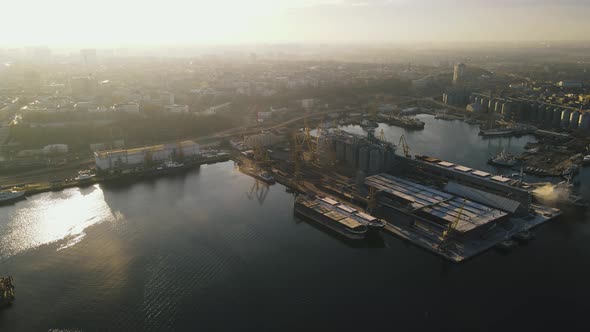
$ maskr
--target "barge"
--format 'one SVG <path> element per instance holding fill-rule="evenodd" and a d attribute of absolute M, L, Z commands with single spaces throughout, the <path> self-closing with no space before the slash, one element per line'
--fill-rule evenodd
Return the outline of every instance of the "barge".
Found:
<path fill-rule="evenodd" d="M 295 214 L 302 216 L 323 226 L 351 240 L 364 240 L 368 232 L 368 226 L 355 219 L 348 217 L 344 214 L 336 210 L 336 204 L 331 204 L 326 202 L 327 200 L 335 201 L 325 197 L 323 202 L 320 198 L 311 198 L 304 196 L 299 196 L 295 199 L 294 210 Z"/>

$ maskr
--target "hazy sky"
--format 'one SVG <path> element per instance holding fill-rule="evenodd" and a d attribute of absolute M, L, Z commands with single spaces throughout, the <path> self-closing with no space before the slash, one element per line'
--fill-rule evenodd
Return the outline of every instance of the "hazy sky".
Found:
<path fill-rule="evenodd" d="M 407 41 L 477 41 L 500 40 L 587 40 L 590 29 L 590 0 L 90 0 L 3 0 L 0 24 L 0 45 L 84 45 L 218 43 L 286 42 Z"/>

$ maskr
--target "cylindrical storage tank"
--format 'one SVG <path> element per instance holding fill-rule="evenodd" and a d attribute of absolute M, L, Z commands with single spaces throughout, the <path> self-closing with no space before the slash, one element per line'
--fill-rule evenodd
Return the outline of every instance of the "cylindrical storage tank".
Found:
<path fill-rule="evenodd" d="M 516 105 L 516 110 L 515 115 L 516 113 L 516 119 L 520 121 L 526 120 L 526 117 L 528 106 L 529 105 L 521 102 L 518 102 Z"/>
<path fill-rule="evenodd" d="M 537 121 L 539 122 L 543 122 L 545 118 L 545 113 L 546 109 L 545 105 L 540 104 L 539 107 L 537 114 Z"/>
<path fill-rule="evenodd" d="M 554 109 L 550 106 L 546 106 L 545 117 L 544 123 L 545 125 L 550 127 L 552 123 Z"/>
<path fill-rule="evenodd" d="M 385 153 L 385 165 L 384 171 L 386 171 L 386 172 L 390 170 L 395 161 L 395 151 L 393 148 L 389 147 L 387 147 Z"/>
<path fill-rule="evenodd" d="M 381 172 L 383 159 L 382 152 L 380 149 L 371 149 L 370 153 L 369 166 L 369 174 L 373 175 Z"/>
<path fill-rule="evenodd" d="M 509 102 L 504 102 L 502 107 L 502 111 L 501 113 L 504 119 L 510 119 L 512 116 L 513 107 L 511 103 Z"/>
<path fill-rule="evenodd" d="M 590 112 L 586 111 L 583 111 L 580 116 L 578 124 L 578 128 L 584 130 L 590 130 Z"/>
<path fill-rule="evenodd" d="M 538 105 L 539 104 L 533 103 L 532 103 L 528 105 L 527 120 L 531 121 L 535 121 L 537 119 Z"/>
<path fill-rule="evenodd" d="M 567 129 L 568 127 L 569 129 L 571 111 L 572 110 L 566 109 L 562 111 L 561 118 L 561 128 Z"/>
<path fill-rule="evenodd" d="M 489 101 L 488 98 L 484 97 L 481 97 L 480 104 L 481 104 L 481 108 L 482 112 L 488 111 L 487 110 L 488 105 Z"/>
<path fill-rule="evenodd" d="M 556 108 L 553 110 L 552 119 L 552 124 L 551 122 L 552 127 L 556 128 L 560 127 L 561 119 L 562 108 Z"/>
<path fill-rule="evenodd" d="M 495 102 L 494 112 L 497 113 L 501 113 L 503 104 L 502 101 L 499 100 Z"/>
<path fill-rule="evenodd" d="M 362 146 L 359 150 L 359 169 L 365 171 L 365 172 L 368 170 L 369 166 L 369 148 L 366 146 Z"/>
<path fill-rule="evenodd" d="M 357 156 L 356 145 L 355 143 L 345 144 L 345 158 L 346 164 L 350 167 L 356 167 L 357 164 L 356 161 Z"/>
<path fill-rule="evenodd" d="M 507 114 L 510 110 L 510 106 L 511 106 L 509 102 L 504 102 L 502 105 L 501 114 L 503 115 Z"/>
<path fill-rule="evenodd" d="M 345 161 L 345 143 L 341 140 L 337 140 L 336 143 L 336 157 L 338 161 L 343 162 Z"/>
<path fill-rule="evenodd" d="M 577 129 L 579 120 L 581 114 L 580 111 L 576 110 L 572 112 L 570 116 L 570 120 L 569 123 L 570 129 Z"/>

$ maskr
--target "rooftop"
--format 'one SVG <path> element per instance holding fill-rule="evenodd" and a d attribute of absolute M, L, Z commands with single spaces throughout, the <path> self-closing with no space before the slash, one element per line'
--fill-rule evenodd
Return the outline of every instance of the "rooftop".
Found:
<path fill-rule="evenodd" d="M 459 222 L 455 230 L 462 232 L 466 232 L 473 229 L 508 215 L 499 210 L 444 192 L 410 181 L 386 174 L 381 174 L 365 178 L 365 183 L 368 185 L 408 203 L 413 208 L 414 212 L 422 212 L 433 217 L 444 220 L 448 222 L 454 222 L 459 215 Z M 461 209 L 464 210 L 459 214 Z"/>

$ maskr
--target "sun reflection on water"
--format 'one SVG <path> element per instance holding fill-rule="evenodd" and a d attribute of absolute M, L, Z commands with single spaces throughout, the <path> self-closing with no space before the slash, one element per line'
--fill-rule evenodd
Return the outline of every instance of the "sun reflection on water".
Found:
<path fill-rule="evenodd" d="M 65 244 L 61 245 L 59 249 L 65 249 L 81 241 L 85 234 L 83 230 L 94 224 L 115 219 L 109 207 L 105 202 L 103 192 L 98 185 L 88 188 L 72 188 L 59 193 L 44 193 L 31 198 L 14 206 L 0 208 L 0 231 L 3 235 L 0 239 L 0 258 L 5 258 L 38 246 L 64 239 L 69 241 Z"/>

